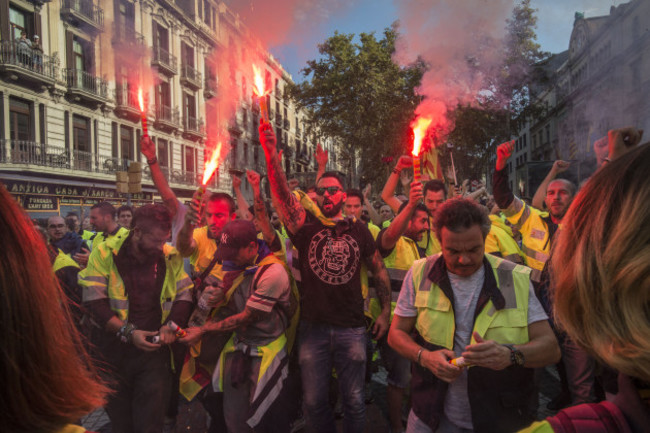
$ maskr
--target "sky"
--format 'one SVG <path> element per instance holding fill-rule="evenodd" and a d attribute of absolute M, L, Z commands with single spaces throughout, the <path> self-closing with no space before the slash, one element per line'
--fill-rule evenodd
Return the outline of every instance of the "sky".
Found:
<path fill-rule="evenodd" d="M 340 33 L 349 33 L 376 32 L 378 36 L 398 18 L 397 2 L 421 2 L 426 5 L 428 0 L 306 0 L 317 4 L 318 14 L 318 19 L 305 20 L 303 15 L 301 25 L 295 26 L 281 44 L 270 47 L 270 51 L 283 65 L 296 82 L 304 80 L 299 71 L 305 66 L 307 60 L 317 58 L 318 54 L 317 46 L 336 31 Z M 567 50 L 576 11 L 584 12 L 586 18 L 609 14 L 610 6 L 623 3 L 619 0 L 531 0 L 532 6 L 537 9 L 538 21 L 537 36 L 543 50 L 555 53 Z M 491 0 L 472 0 L 478 2 Z"/>

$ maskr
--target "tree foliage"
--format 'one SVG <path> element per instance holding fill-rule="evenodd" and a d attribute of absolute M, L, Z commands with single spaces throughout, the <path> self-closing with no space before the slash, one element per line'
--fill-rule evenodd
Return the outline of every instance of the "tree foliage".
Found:
<path fill-rule="evenodd" d="M 370 181 L 385 179 L 386 169 L 377 169 L 382 166 L 382 157 L 399 155 L 407 147 L 409 124 L 419 100 L 415 90 L 420 83 L 425 67 L 420 60 L 406 67 L 400 67 L 392 58 L 398 36 L 397 24 L 384 30 L 382 39 L 377 39 L 374 33 L 361 33 L 356 43 L 355 35 L 336 33 L 319 46 L 320 59 L 308 61 L 301 73 L 310 80 L 289 87 L 289 95 L 300 107 L 306 108 L 310 115 L 307 122 L 311 130 L 318 136 L 330 136 L 340 141 L 344 148 L 343 158 L 348 164 L 348 174 L 353 175 L 356 158 L 360 158 L 360 174 Z"/>
<path fill-rule="evenodd" d="M 531 95 L 531 88 L 543 79 L 542 69 L 536 66 L 548 58 L 549 53 L 543 52 L 536 40 L 536 10 L 530 6 L 530 0 L 524 0 L 514 7 L 511 16 L 506 22 L 507 33 L 503 45 L 503 62 L 501 67 L 489 81 L 490 85 L 486 93 L 481 96 L 478 103 L 473 105 L 458 106 L 450 115 L 455 121 L 455 129 L 450 133 L 449 141 L 454 143 L 454 156 L 457 168 L 463 177 L 478 177 L 489 168 L 490 158 L 495 154 L 497 144 L 508 140 L 524 127 L 527 120 L 540 114 L 541 108 Z"/>

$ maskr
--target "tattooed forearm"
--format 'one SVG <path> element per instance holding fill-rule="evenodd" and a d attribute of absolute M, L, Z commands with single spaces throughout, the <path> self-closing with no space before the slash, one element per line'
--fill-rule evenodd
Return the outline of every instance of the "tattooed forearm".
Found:
<path fill-rule="evenodd" d="M 254 206 L 255 218 L 262 233 L 265 242 L 270 246 L 276 235 L 274 230 L 271 224 L 266 211 L 266 206 L 262 197 L 260 193 L 259 189 L 254 191 Z"/>
<path fill-rule="evenodd" d="M 275 195 L 278 206 L 278 211 L 284 223 L 291 232 L 296 233 L 304 223 L 305 217 L 305 211 L 296 198 L 290 191 L 284 172 L 277 154 L 267 155 L 268 175 L 271 187 L 272 194 Z"/>
<path fill-rule="evenodd" d="M 366 265 L 373 275 L 375 290 L 383 310 L 389 309 L 387 310 L 390 311 L 391 303 L 391 288 L 389 276 L 378 249 L 373 256 L 367 260 Z"/>
<path fill-rule="evenodd" d="M 208 332 L 226 332 L 233 331 L 246 325 L 260 321 L 267 315 L 263 312 L 246 306 L 244 311 L 235 315 L 226 318 L 217 322 L 206 322 L 202 327 L 203 333 Z"/>

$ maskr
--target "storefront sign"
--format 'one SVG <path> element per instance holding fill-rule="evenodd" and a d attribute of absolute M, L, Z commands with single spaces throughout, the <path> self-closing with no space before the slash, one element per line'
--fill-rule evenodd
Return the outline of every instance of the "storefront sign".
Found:
<path fill-rule="evenodd" d="M 105 199 L 121 200 L 125 198 L 117 193 L 114 188 L 76 186 L 61 185 L 42 182 L 36 182 L 21 180 L 7 180 L 2 182 L 4 182 L 9 192 L 14 195 L 21 195 L 25 194 L 64 197 L 95 198 L 101 201 Z M 146 192 L 131 195 L 133 200 L 142 200 L 150 202 L 153 200 L 153 194 Z"/>
<path fill-rule="evenodd" d="M 58 199 L 55 197 L 45 196 L 31 195 L 27 195 L 23 197 L 23 201 L 24 209 L 28 211 L 58 211 Z"/>

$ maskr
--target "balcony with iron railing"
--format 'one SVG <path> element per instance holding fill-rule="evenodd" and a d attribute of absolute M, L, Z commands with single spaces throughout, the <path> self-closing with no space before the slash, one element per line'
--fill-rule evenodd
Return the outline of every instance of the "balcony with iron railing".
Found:
<path fill-rule="evenodd" d="M 137 97 L 137 90 L 127 83 L 116 83 L 115 96 L 115 112 L 117 116 L 134 121 L 136 121 L 141 115 L 139 104 Z"/>
<path fill-rule="evenodd" d="M 180 127 L 180 116 L 178 108 L 173 108 L 169 106 L 160 104 L 156 105 L 155 112 L 155 117 L 154 126 L 159 129 L 166 132 L 172 132 L 178 130 Z"/>
<path fill-rule="evenodd" d="M 153 47 L 152 51 L 153 53 L 152 61 L 152 65 L 157 67 L 159 71 L 172 75 L 177 74 L 177 58 L 167 50 L 161 47 Z"/>
<path fill-rule="evenodd" d="M 183 64 L 181 67 L 181 83 L 190 88 L 197 90 L 203 86 L 202 78 L 202 74 L 198 70 L 191 66 L 187 64 Z"/>
<path fill-rule="evenodd" d="M 112 44 L 121 46 L 123 48 L 144 50 L 145 46 L 145 39 L 143 35 L 135 30 L 133 26 L 135 24 L 129 25 L 123 23 L 115 22 L 113 24 L 113 33 Z"/>
<path fill-rule="evenodd" d="M 0 71 L 8 75 L 20 84 L 31 85 L 35 84 L 54 85 L 57 78 L 59 68 L 55 62 L 41 50 L 34 49 L 18 41 L 3 41 L 0 45 Z"/>
<path fill-rule="evenodd" d="M 76 25 L 83 23 L 87 24 L 86 28 L 93 29 L 98 32 L 102 31 L 104 26 L 104 21 L 103 10 L 91 0 L 62 0 L 61 15 L 63 18 Z"/>
<path fill-rule="evenodd" d="M 69 94 L 76 98 L 84 102 L 95 103 L 105 103 L 108 98 L 108 85 L 107 81 L 99 77 L 93 75 L 85 71 L 76 69 L 64 69 L 64 74 Z"/>
<path fill-rule="evenodd" d="M 206 77 L 204 87 L 204 96 L 207 100 L 208 99 L 215 97 L 217 93 L 217 80 L 214 78 L 210 77 Z"/>
<path fill-rule="evenodd" d="M 183 120 L 183 137 L 192 140 L 197 141 L 202 139 L 206 137 L 204 123 L 202 119 L 197 118 L 193 116 L 185 116 Z"/>

